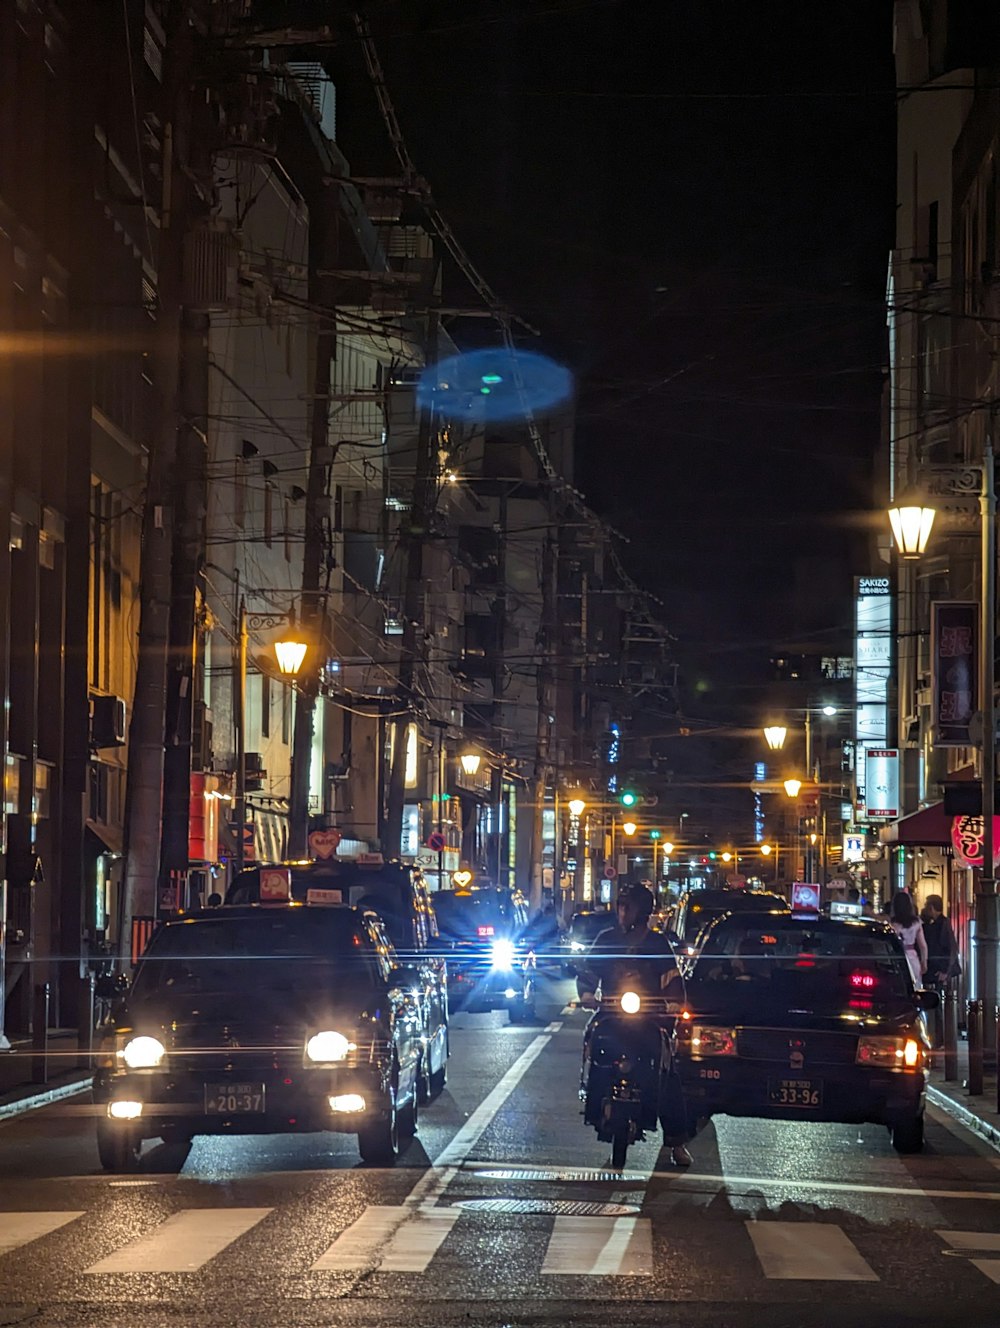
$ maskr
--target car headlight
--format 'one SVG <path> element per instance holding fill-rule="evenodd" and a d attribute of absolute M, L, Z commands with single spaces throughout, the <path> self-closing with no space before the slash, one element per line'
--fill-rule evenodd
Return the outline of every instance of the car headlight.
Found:
<path fill-rule="evenodd" d="M 491 962 L 493 967 L 497 969 L 508 969 L 512 967 L 515 953 L 514 945 L 509 939 L 501 938 L 493 941 L 491 952 Z"/>
<path fill-rule="evenodd" d="M 626 991 L 621 994 L 620 1003 L 622 1011 L 628 1014 L 634 1014 L 639 1012 L 641 1004 L 640 996 L 635 991 Z"/>
<path fill-rule="evenodd" d="M 737 1055 L 736 1029 L 694 1024 L 692 1027 L 690 1040 L 691 1056 L 695 1058 L 714 1056 L 733 1056 Z"/>
<path fill-rule="evenodd" d="M 339 1032 L 332 1030 L 323 1030 L 311 1036 L 306 1043 L 305 1054 L 307 1060 L 314 1063 L 336 1063 L 344 1060 L 352 1050 L 356 1050 L 356 1044 Z"/>
<path fill-rule="evenodd" d="M 857 1063 L 876 1067 L 902 1070 L 918 1068 L 922 1063 L 923 1056 L 920 1044 L 914 1038 L 906 1038 L 871 1036 L 859 1038 L 856 1057 Z"/>
<path fill-rule="evenodd" d="M 139 1036 L 129 1036 L 117 1050 L 116 1055 L 130 1070 L 155 1068 L 161 1064 L 166 1054 L 166 1048 L 156 1037 L 141 1035 Z"/>
<path fill-rule="evenodd" d="M 575 940 L 570 942 L 570 951 L 577 953 L 581 953 L 585 951 L 587 947 L 585 944 Z"/>

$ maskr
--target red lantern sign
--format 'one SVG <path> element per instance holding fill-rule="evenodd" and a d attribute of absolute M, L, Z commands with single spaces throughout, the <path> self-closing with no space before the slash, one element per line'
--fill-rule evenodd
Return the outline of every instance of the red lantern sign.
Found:
<path fill-rule="evenodd" d="M 984 821 L 982 816 L 965 815 L 952 818 L 952 845 L 957 858 L 964 866 L 979 867 L 983 866 L 983 851 Z M 1000 860 L 1000 817 L 994 816 L 994 867 Z"/>

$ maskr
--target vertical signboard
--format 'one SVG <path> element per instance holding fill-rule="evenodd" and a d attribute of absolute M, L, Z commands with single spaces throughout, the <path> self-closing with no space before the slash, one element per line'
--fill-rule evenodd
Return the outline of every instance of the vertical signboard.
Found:
<path fill-rule="evenodd" d="M 888 740 L 888 692 L 891 668 L 892 638 L 892 601 L 889 577 L 862 577 L 856 579 L 855 612 L 855 736 L 856 814 L 859 821 L 868 820 L 866 786 L 868 750 L 884 750 Z"/>
<path fill-rule="evenodd" d="M 869 820 L 891 821 L 899 818 L 899 750 L 869 748 L 866 752 L 865 788 L 866 792 L 866 815 Z"/>
<path fill-rule="evenodd" d="M 939 601 L 932 604 L 932 666 L 933 732 L 935 744 L 940 747 L 965 747 L 974 745 L 969 732 L 969 725 L 977 705 L 978 689 L 978 628 L 979 608 L 975 602 L 959 601 Z"/>

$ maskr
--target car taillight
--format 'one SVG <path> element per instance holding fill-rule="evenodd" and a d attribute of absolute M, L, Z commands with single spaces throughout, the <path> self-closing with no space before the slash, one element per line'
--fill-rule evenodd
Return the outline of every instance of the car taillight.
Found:
<path fill-rule="evenodd" d="M 696 1024 L 692 1027 L 690 1041 L 691 1054 L 693 1058 L 709 1056 L 736 1056 L 736 1030 Z"/>
<path fill-rule="evenodd" d="M 859 1037 L 856 1059 L 857 1063 L 875 1067 L 900 1070 L 917 1068 L 922 1062 L 922 1052 L 919 1042 L 912 1038 L 902 1038 L 879 1036 Z"/>

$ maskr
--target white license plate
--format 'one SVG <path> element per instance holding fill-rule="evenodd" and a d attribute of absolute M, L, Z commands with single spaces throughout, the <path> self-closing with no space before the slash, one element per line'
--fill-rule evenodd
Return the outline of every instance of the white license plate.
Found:
<path fill-rule="evenodd" d="M 265 1086 L 260 1083 L 231 1082 L 229 1083 L 205 1084 L 205 1114 L 241 1114 L 262 1113 L 265 1108 Z"/>

